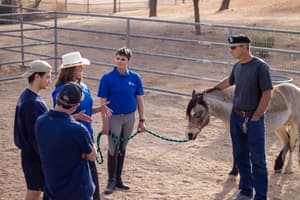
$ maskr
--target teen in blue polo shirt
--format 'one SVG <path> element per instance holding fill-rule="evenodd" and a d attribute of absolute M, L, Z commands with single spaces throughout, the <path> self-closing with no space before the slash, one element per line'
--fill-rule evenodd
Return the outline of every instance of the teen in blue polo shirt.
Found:
<path fill-rule="evenodd" d="M 45 176 L 45 192 L 49 199 L 58 200 L 93 200 L 93 195 L 95 188 L 89 167 L 88 161 L 95 161 L 97 153 L 91 137 L 85 126 L 75 120 L 71 115 L 75 111 L 78 106 L 82 96 L 82 90 L 80 85 L 75 82 L 68 82 L 62 89 L 58 95 L 56 101 L 55 109 L 44 114 L 39 117 L 35 125 L 35 134 L 42 164 L 43 171 Z"/>
<path fill-rule="evenodd" d="M 110 131 L 119 137 L 129 137 L 132 133 L 135 121 L 135 111 L 138 110 L 138 115 L 139 119 L 138 128 L 141 131 L 146 131 L 144 113 L 144 102 L 143 98 L 144 92 L 141 78 L 139 74 L 133 71 L 128 68 L 132 53 L 130 49 L 126 47 L 122 47 L 117 50 L 115 63 L 116 65 L 113 69 L 102 76 L 98 91 L 98 97 L 100 97 L 101 103 L 109 102 L 108 107 L 113 110 L 112 116 L 109 118 L 106 116 L 102 115 L 103 124 L 102 131 L 103 134 L 108 134 Z M 109 147 L 108 148 L 108 182 L 104 194 L 111 194 L 116 187 L 125 190 L 129 190 L 128 186 L 124 185 L 121 176 L 125 157 L 126 147 L 128 142 L 121 142 L 119 147 L 120 152 L 116 152 L 116 146 L 112 139 L 108 138 Z"/>

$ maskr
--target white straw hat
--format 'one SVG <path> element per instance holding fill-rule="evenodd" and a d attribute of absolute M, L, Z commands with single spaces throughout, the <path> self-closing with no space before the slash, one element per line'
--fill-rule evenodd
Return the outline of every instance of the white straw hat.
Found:
<path fill-rule="evenodd" d="M 80 52 L 69 52 L 71 53 L 64 54 L 62 57 L 62 63 L 60 67 L 58 68 L 63 69 L 77 66 L 84 65 L 90 65 L 90 61 L 88 59 L 84 58 L 82 58 Z"/>
<path fill-rule="evenodd" d="M 20 76 L 23 76 L 21 77 L 27 78 L 31 76 L 33 74 L 37 72 L 51 72 L 52 67 L 51 66 L 48 62 L 40 60 L 35 60 L 31 62 L 29 67 L 28 67 L 26 72 Z"/>

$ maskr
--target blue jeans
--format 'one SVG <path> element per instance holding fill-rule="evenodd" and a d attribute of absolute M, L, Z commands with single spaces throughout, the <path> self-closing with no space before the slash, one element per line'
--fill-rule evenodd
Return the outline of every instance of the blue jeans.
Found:
<path fill-rule="evenodd" d="M 258 121 L 252 121 L 249 118 L 247 125 L 247 133 L 243 133 L 242 129 L 242 125 L 245 120 L 245 118 L 239 116 L 232 111 L 230 121 L 230 127 L 233 150 L 233 155 L 238 168 L 240 173 L 240 177 L 239 188 L 244 195 L 252 196 L 253 188 L 255 189 L 255 198 L 266 198 L 267 194 L 268 186 L 268 175 L 266 162 L 265 149 L 265 120 L 263 115 Z"/>

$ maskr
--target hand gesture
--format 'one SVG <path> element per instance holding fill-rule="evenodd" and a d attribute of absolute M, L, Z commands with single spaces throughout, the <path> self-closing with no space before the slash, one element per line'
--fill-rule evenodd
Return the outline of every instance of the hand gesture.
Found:
<path fill-rule="evenodd" d="M 74 119 L 79 120 L 80 120 L 90 123 L 92 122 L 92 118 L 88 115 L 85 114 L 85 110 L 83 110 L 78 113 L 72 115 Z"/>
<path fill-rule="evenodd" d="M 111 116 L 113 111 L 107 106 L 109 103 L 109 101 L 107 101 L 99 107 L 95 108 L 93 113 L 96 113 L 101 112 L 105 117 L 109 117 Z"/>

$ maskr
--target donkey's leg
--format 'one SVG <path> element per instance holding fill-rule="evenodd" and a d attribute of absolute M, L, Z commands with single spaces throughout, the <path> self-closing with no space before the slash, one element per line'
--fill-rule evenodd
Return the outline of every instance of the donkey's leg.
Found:
<path fill-rule="evenodd" d="M 281 173 L 282 171 L 282 170 L 284 163 L 286 155 L 289 149 L 290 149 L 288 144 L 287 143 L 285 147 L 284 145 L 284 147 L 280 152 L 275 161 L 274 169 L 276 173 Z"/>
<path fill-rule="evenodd" d="M 292 170 L 292 166 L 293 154 L 293 150 L 290 150 L 289 153 L 289 157 L 286 167 L 285 173 L 287 174 L 291 174 L 293 171 Z"/>
<path fill-rule="evenodd" d="M 292 121 L 288 124 L 291 126 L 288 126 L 286 132 L 287 136 L 289 139 L 289 148 L 290 146 L 289 153 L 289 158 L 286 166 L 286 170 L 285 173 L 292 173 L 292 169 L 293 163 L 292 165 L 293 159 L 293 154 L 297 141 L 298 134 L 298 130 L 297 125 L 293 122 L 295 121 Z"/>
<path fill-rule="evenodd" d="M 295 133 L 299 135 L 298 136 L 296 139 L 296 143 L 297 143 L 299 139 L 300 142 L 300 129 L 299 131 L 300 124 L 298 123 L 297 124 L 296 132 L 298 133 Z M 300 144 L 299 142 L 298 156 L 298 165 L 300 165 Z M 298 120 L 299 122 L 300 118 L 298 118 Z"/>
<path fill-rule="evenodd" d="M 287 130 L 285 125 L 284 125 L 276 131 L 275 132 L 277 136 L 281 142 L 281 143 L 283 147 L 280 152 L 275 161 L 274 169 L 276 173 L 281 173 L 284 163 L 286 155 L 290 148 L 289 145 L 289 139 L 287 133 L 286 135 L 286 130 Z"/>

